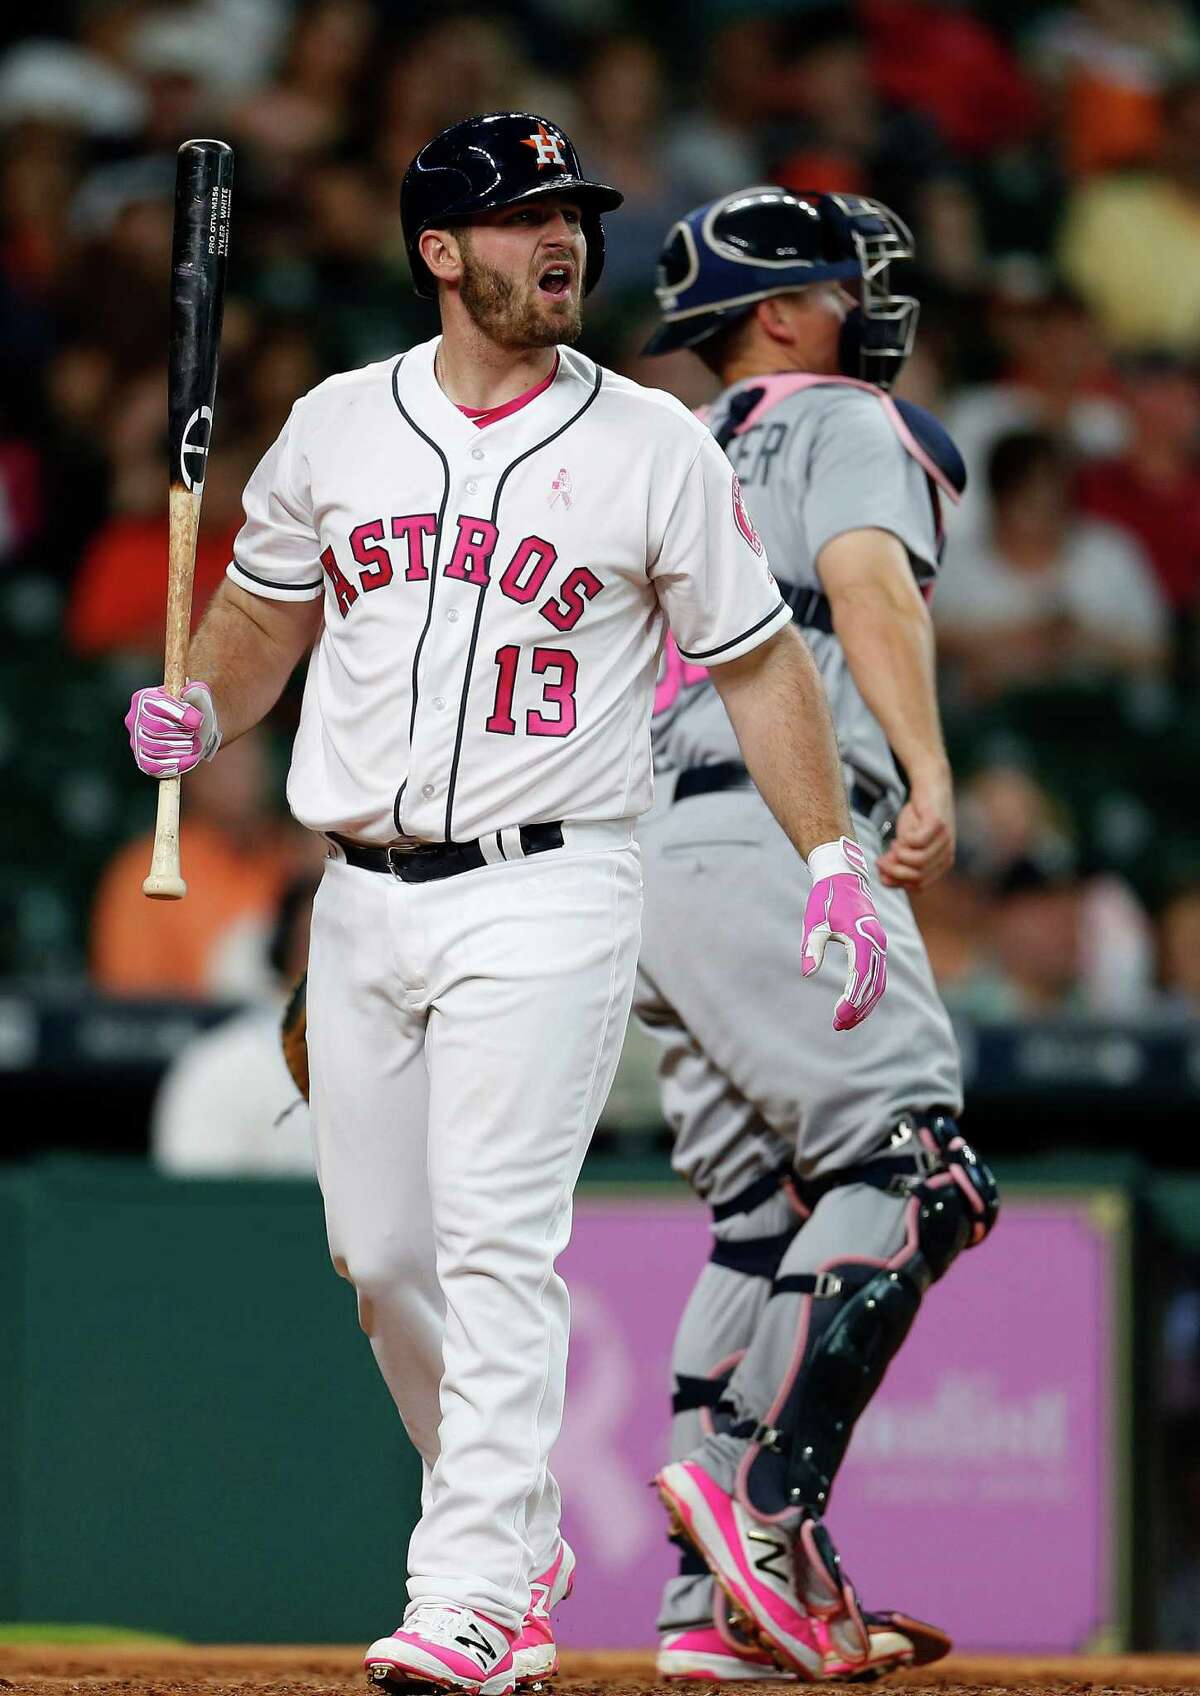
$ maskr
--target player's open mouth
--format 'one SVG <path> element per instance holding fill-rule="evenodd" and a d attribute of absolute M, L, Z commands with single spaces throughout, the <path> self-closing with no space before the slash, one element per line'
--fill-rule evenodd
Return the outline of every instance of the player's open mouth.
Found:
<path fill-rule="evenodd" d="M 543 271 L 538 280 L 538 288 L 540 292 L 553 298 L 563 298 L 569 293 L 572 279 L 572 267 L 566 264 L 555 264 Z"/>

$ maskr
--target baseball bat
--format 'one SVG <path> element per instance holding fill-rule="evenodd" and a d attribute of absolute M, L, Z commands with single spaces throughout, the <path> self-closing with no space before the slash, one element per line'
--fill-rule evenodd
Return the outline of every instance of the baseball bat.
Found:
<path fill-rule="evenodd" d="M 202 138 L 185 142 L 178 151 L 173 223 L 168 374 L 169 472 L 169 541 L 164 676 L 165 691 L 177 698 L 185 687 L 197 535 L 212 428 L 229 239 L 233 153 L 228 143 Z M 142 887 L 148 898 L 175 900 L 187 894 L 180 866 L 179 825 L 180 777 L 160 779 L 152 865 Z"/>

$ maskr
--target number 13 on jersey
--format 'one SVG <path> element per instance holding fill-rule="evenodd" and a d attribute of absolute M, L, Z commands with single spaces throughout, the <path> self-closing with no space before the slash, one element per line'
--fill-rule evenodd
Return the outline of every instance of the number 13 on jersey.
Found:
<path fill-rule="evenodd" d="M 563 737 L 571 734 L 576 722 L 575 694 L 577 674 L 577 659 L 570 650 L 539 646 L 532 649 L 529 668 L 542 679 L 540 707 L 525 710 L 525 733 L 529 735 Z M 513 714 L 513 699 L 517 689 L 523 649 L 514 643 L 497 648 L 494 658 L 497 674 L 494 707 L 484 727 L 488 732 L 505 735 L 514 735 L 518 727 Z M 540 708 L 554 707 L 557 715 L 550 717 Z"/>

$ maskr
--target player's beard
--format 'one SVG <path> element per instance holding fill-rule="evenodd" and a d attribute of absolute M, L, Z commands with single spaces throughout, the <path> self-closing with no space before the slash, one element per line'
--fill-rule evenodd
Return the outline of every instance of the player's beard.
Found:
<path fill-rule="evenodd" d="M 461 244 L 463 271 L 459 287 L 462 302 L 476 326 L 496 344 L 510 348 L 541 347 L 575 343 L 583 331 L 580 303 L 572 297 L 564 311 L 542 309 L 536 298 L 518 294 L 518 288 L 511 278 L 480 260 L 465 242 Z"/>

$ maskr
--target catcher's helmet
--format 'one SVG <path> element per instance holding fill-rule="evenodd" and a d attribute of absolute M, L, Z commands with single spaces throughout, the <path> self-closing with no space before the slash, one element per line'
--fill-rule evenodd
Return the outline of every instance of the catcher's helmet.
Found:
<path fill-rule="evenodd" d="M 561 128 L 540 116 L 524 112 L 501 112 L 470 117 L 447 128 L 423 146 L 407 168 L 401 188 L 401 218 L 414 286 L 419 296 L 434 297 L 437 287 L 418 250 L 419 237 L 426 230 L 465 221 L 475 214 L 550 193 L 565 193 L 579 203 L 587 251 L 584 281 L 585 293 L 595 286 L 604 265 L 604 240 L 600 214 L 620 205 L 624 197 L 616 189 L 584 179 L 576 149 Z"/>
<path fill-rule="evenodd" d="M 685 215 L 669 233 L 659 259 L 657 295 L 664 321 L 644 350 L 651 355 L 698 344 L 751 311 L 758 301 L 827 280 L 858 281 L 861 298 L 844 323 L 840 351 L 841 373 L 887 388 L 895 380 L 913 344 L 919 307 L 916 299 L 890 292 L 890 263 L 913 258 L 913 238 L 904 223 L 879 201 L 848 194 L 795 192 L 768 184 L 728 194 Z"/>

